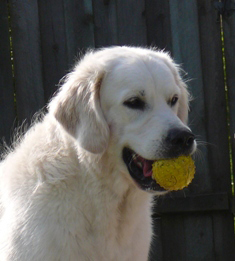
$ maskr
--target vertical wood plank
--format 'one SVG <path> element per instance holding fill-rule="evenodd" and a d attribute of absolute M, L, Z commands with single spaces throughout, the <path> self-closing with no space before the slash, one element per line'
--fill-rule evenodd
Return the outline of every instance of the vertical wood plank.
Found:
<path fill-rule="evenodd" d="M 211 180 L 214 191 L 227 191 L 231 197 L 231 188 L 230 167 L 228 141 L 228 133 L 225 88 L 223 66 L 222 48 L 220 30 L 220 23 L 216 23 L 217 18 L 217 14 L 213 7 L 212 1 L 199 1 L 200 28 L 202 59 L 202 63 L 204 82 L 206 87 L 205 92 L 205 96 L 207 119 L 207 123 L 208 141 L 214 145 L 213 147 L 209 147 L 209 154 L 210 168 L 212 171 L 212 175 Z M 214 213 L 213 216 L 214 242 L 217 260 L 235 260 L 234 250 L 235 248 L 234 239 L 234 231 L 233 216 L 231 210 L 226 212 Z M 235 54 L 234 49 L 235 40 L 232 47 L 232 53 L 229 53 L 229 58 Z M 216 121 L 214 118 L 212 115 L 216 115 Z M 231 39 L 230 34 L 228 39 Z M 232 60 L 233 65 L 235 64 Z"/>
<path fill-rule="evenodd" d="M 117 22 L 116 5 L 115 1 L 107 1 L 106 5 L 104 1 L 99 1 L 93 0 L 94 23 L 95 35 L 95 46 L 98 47 L 103 47 L 107 46 L 116 45 L 118 44 L 118 33 Z"/>
<path fill-rule="evenodd" d="M 50 0 L 46 1 L 39 1 L 39 8 L 41 32 L 43 65 L 43 69 L 45 92 L 45 99 L 48 100 L 57 89 L 59 80 L 70 70 L 81 51 L 94 46 L 93 12 L 91 0 L 82 0 L 84 1 L 76 0 L 61 0 L 57 1 L 55 6 L 54 1 Z"/>
<path fill-rule="evenodd" d="M 170 11 L 169 0 L 165 1 L 153 0 L 146 0 L 146 12 L 145 10 L 146 15 L 147 35 L 147 44 L 151 46 L 156 46 L 157 48 L 172 52 L 172 44 L 170 16 Z"/>
<path fill-rule="evenodd" d="M 209 214 L 198 213 L 189 214 L 184 216 L 184 228 L 187 233 L 185 233 L 185 245 L 182 244 L 181 247 L 185 247 L 185 256 L 184 260 L 196 261 L 200 260 L 211 261 L 217 260 L 215 254 L 213 238 L 213 229 L 212 216 Z"/>
<path fill-rule="evenodd" d="M 194 99 L 191 101 L 190 106 L 189 125 L 198 138 L 203 141 L 207 141 L 205 108 L 204 101 L 205 103 L 204 94 L 204 86 L 202 76 L 201 59 L 200 40 L 198 23 L 197 2 L 194 0 L 189 1 L 185 0 L 179 1 L 170 0 L 171 21 L 173 56 L 177 62 L 181 64 L 184 70 L 188 73 L 187 78 L 192 79 L 188 84 L 190 93 L 191 93 Z M 196 173 L 194 181 L 187 191 L 194 193 L 202 193 L 211 191 L 212 187 L 211 188 L 210 174 L 208 162 L 208 154 L 207 147 L 201 146 L 199 148 L 201 152 L 196 159 Z"/>
<path fill-rule="evenodd" d="M 173 261 L 177 260 L 184 261 L 196 261 L 200 260 L 211 261 L 215 261 L 215 255 L 213 243 L 212 239 L 213 237 L 213 227 L 211 218 L 210 214 L 187 214 L 183 215 L 179 214 L 175 214 L 171 214 L 162 216 L 162 231 L 163 245 L 164 253 L 163 251 L 164 261 Z"/>
<path fill-rule="evenodd" d="M 224 17 L 223 20 L 224 39 L 225 49 L 226 74 L 227 88 L 228 92 L 228 96 L 230 119 L 230 132 L 232 149 L 233 167 L 233 176 L 235 181 L 235 14 L 234 11 L 230 17 Z M 235 0 L 230 1 L 234 4 L 235 4 Z"/>
<path fill-rule="evenodd" d="M 14 107 L 14 91 L 13 84 L 11 63 L 10 50 L 10 40 L 9 31 L 8 14 L 8 10 L 7 1 L 0 1 L 0 33 L 1 37 L 0 60 L 0 154 L 1 150 L 2 138 L 8 143 L 10 139 L 11 127 L 12 129 L 14 118 L 15 120 L 16 115 Z"/>
<path fill-rule="evenodd" d="M 231 192 L 230 165 L 229 158 L 228 135 L 225 92 L 222 50 L 220 28 L 220 23 L 217 22 L 217 13 L 211 0 L 198 0 L 199 20 L 200 39 L 202 72 L 204 91 L 205 113 L 206 120 L 205 124 L 207 129 L 207 140 L 209 144 L 208 146 L 210 171 L 212 188 L 215 192 L 224 191 Z"/>
<path fill-rule="evenodd" d="M 177 259 L 181 261 L 185 261 L 184 256 L 185 258 L 185 232 L 184 227 L 183 216 L 181 215 L 177 215 L 171 214 L 173 215 L 162 215 L 162 220 L 161 224 L 162 224 L 163 255 L 163 260 L 166 261 L 175 261 L 177 256 Z"/>
<path fill-rule="evenodd" d="M 226 81 L 228 94 L 229 112 L 230 125 L 229 128 L 231 140 L 232 155 L 233 173 L 233 182 L 235 182 L 235 72 L 235 19 L 235 15 L 233 11 L 233 15 L 229 17 L 224 17 L 223 20 L 224 42 L 225 51 L 226 73 Z M 231 229 L 229 228 L 231 240 L 233 243 L 233 253 L 235 257 L 235 245 L 234 241 L 235 235 L 231 235 Z M 235 214 L 235 208 L 234 210 L 235 202 L 235 195 L 233 195 L 233 214 Z M 235 223 L 231 224 L 232 217 L 230 215 L 230 228 Z M 235 0 L 230 1 L 235 5 Z M 227 233 L 223 233 L 224 238 L 227 234 Z M 228 228 L 227 231 L 228 232 Z"/>
<path fill-rule="evenodd" d="M 94 31 L 94 27 L 93 20 L 94 20 L 93 11 L 92 0 L 64 0 L 64 5 L 65 27 L 66 41 L 68 57 L 68 67 L 70 68 L 74 63 L 75 58 L 80 55 L 80 53 L 85 51 L 86 49 L 95 47 Z"/>
<path fill-rule="evenodd" d="M 42 51 L 43 73 L 43 80 L 44 86 L 45 100 L 47 101 L 57 89 L 57 85 L 59 81 L 64 75 L 68 69 L 68 58 L 66 38 L 66 34 L 64 12 L 64 0 L 59 0 L 55 2 L 51 0 L 43 0 L 38 2 L 40 25 L 41 41 Z"/>
<path fill-rule="evenodd" d="M 146 46 L 147 42 L 146 29 L 145 8 L 145 4 L 144 0 L 139 0 L 138 2 L 134 0 L 124 1 L 120 0 L 116 0 L 117 10 L 117 14 L 118 22 L 117 20 L 118 28 L 118 44 L 121 45 L 127 45 Z"/>
<path fill-rule="evenodd" d="M 162 230 L 161 217 L 156 215 L 154 215 L 153 218 L 153 235 L 150 252 L 149 255 L 149 261 L 154 261 L 156 260 L 161 261 L 165 260 L 163 258 L 163 242 L 164 244 L 162 237 Z"/>
<path fill-rule="evenodd" d="M 39 26 L 37 2 L 36 0 L 29 1 L 17 0 L 10 0 L 10 5 L 11 13 L 13 45 L 14 63 L 15 84 L 17 105 L 17 113 L 19 121 L 26 119 L 30 120 L 34 113 L 44 105 L 44 96 L 42 78 L 41 64 L 40 41 Z"/>
<path fill-rule="evenodd" d="M 234 225 L 234 221 L 233 214 L 228 212 L 221 212 L 223 211 L 215 213 L 214 211 L 213 216 L 213 221 L 214 243 L 214 247 L 216 255 L 216 261 L 225 261 L 223 260 L 230 261 L 234 261 L 235 259 L 235 244 Z"/>

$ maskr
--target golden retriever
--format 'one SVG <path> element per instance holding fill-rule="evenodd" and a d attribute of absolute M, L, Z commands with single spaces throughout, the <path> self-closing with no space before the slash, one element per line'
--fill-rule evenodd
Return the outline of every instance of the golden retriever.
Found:
<path fill-rule="evenodd" d="M 167 192 L 152 179 L 152 164 L 155 160 L 191 154 L 196 150 L 196 142 L 193 134 L 186 125 L 188 112 L 188 92 L 177 67 L 167 53 L 151 49 L 128 47 L 113 47 L 87 53 L 69 74 L 65 77 L 63 85 L 48 105 L 48 112 L 41 121 L 36 122 L 7 155 L 0 165 L 0 261 L 98 261 L 102 260 L 113 261 L 147 261 L 152 236 L 151 219 L 151 202 L 153 195 L 160 195 Z"/>

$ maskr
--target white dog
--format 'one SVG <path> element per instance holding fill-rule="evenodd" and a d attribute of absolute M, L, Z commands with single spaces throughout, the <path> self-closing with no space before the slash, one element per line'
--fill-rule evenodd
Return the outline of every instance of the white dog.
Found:
<path fill-rule="evenodd" d="M 152 178 L 151 164 L 154 160 L 192 154 L 196 148 L 194 136 L 186 125 L 188 110 L 188 94 L 186 86 L 180 77 L 177 67 L 166 53 L 148 49 L 129 47 L 115 47 L 88 53 L 67 76 L 62 87 L 49 104 L 49 111 L 40 122 L 35 123 L 0 164 L 0 261 L 98 261 L 102 260 L 133 261 L 147 261 L 152 234 L 151 223 L 151 196 L 166 193 Z"/>

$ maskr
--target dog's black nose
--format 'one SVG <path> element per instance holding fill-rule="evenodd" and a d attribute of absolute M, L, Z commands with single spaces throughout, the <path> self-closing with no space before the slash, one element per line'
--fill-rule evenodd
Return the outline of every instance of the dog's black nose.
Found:
<path fill-rule="evenodd" d="M 166 150 L 168 151 L 167 154 L 169 154 L 169 157 L 176 157 L 182 154 L 187 155 L 191 153 L 192 151 L 193 146 L 195 138 L 194 134 L 190 131 L 186 129 L 171 129 L 168 133 L 166 139 L 166 145 L 168 149 Z"/>

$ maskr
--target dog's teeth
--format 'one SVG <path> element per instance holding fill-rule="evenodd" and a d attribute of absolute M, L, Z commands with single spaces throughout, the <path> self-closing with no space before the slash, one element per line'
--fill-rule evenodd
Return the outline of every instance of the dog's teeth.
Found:
<path fill-rule="evenodd" d="M 137 164 L 141 169 L 143 166 L 142 162 L 137 162 Z"/>

